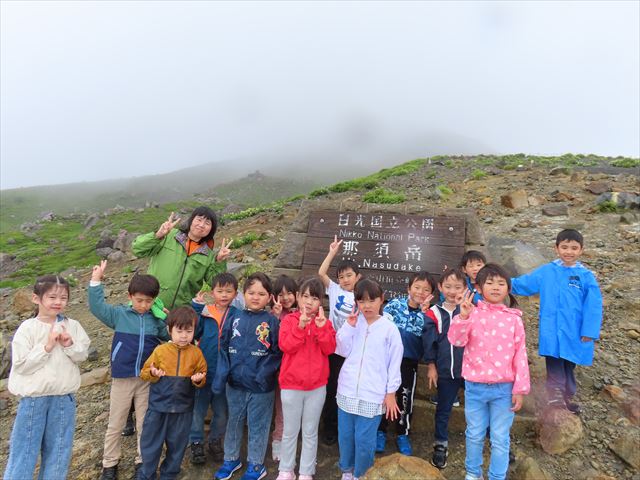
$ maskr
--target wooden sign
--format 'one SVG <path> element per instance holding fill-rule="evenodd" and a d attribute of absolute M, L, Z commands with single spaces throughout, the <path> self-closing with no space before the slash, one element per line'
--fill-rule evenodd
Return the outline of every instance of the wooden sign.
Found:
<path fill-rule="evenodd" d="M 465 232 L 465 221 L 463 217 L 433 217 L 421 215 L 403 215 L 391 213 L 370 213 L 319 211 L 310 214 L 308 231 L 303 260 L 303 275 L 317 274 L 318 269 L 328 252 L 329 246 L 335 236 L 342 241 L 341 250 L 332 263 L 329 275 L 335 279 L 335 266 L 340 260 L 347 259 L 353 260 L 359 267 L 363 275 L 374 279 L 380 283 L 384 289 L 386 298 L 405 295 L 410 277 L 416 272 L 428 271 L 438 278 L 444 266 L 457 266 L 464 252 Z"/>

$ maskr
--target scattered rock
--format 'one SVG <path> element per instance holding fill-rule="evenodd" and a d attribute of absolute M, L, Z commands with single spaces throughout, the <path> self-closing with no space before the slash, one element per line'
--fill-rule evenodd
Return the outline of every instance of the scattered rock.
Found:
<path fill-rule="evenodd" d="M 92 345 L 89 348 L 88 352 L 88 356 L 87 360 L 91 362 L 97 361 L 99 357 L 97 349 Z"/>
<path fill-rule="evenodd" d="M 605 395 L 609 398 L 617 402 L 623 401 L 626 397 L 625 393 L 621 387 L 614 385 L 605 385 L 603 389 L 603 395 Z"/>
<path fill-rule="evenodd" d="M 279 254 L 276 259 L 275 264 L 276 267 L 285 268 L 301 268 L 306 240 L 306 234 L 301 233 L 289 232 L 286 236 Z"/>
<path fill-rule="evenodd" d="M 553 480 L 553 477 L 542 469 L 532 457 L 525 457 L 521 459 L 518 459 L 514 469 L 514 473 L 513 478 L 520 480 Z"/>
<path fill-rule="evenodd" d="M 130 251 L 132 243 L 136 236 L 137 235 L 131 234 L 124 229 L 119 231 L 117 238 L 114 241 L 112 247 L 113 249 L 118 250 L 122 252 L 126 252 Z"/>
<path fill-rule="evenodd" d="M 112 250 L 109 254 L 108 252 L 107 258 L 109 262 L 116 263 L 121 261 L 126 258 L 126 257 L 125 253 L 119 250 Z M 107 250 L 105 249 L 99 249 L 102 250 Z"/>
<path fill-rule="evenodd" d="M 609 443 L 609 448 L 622 459 L 637 470 L 640 470 L 640 453 L 638 450 L 638 445 L 640 445 L 640 434 L 638 429 L 625 429 L 617 439 Z"/>
<path fill-rule="evenodd" d="M 609 192 L 611 189 L 608 183 L 599 181 L 601 182 L 593 182 L 589 184 L 585 187 L 586 190 L 593 194 L 598 195 L 603 194 L 601 193 Z"/>
<path fill-rule="evenodd" d="M 84 223 L 85 230 L 89 230 L 90 229 L 98 222 L 99 218 L 100 217 L 96 214 L 92 214 L 87 217 L 87 218 Z"/>
<path fill-rule="evenodd" d="M 582 424 L 579 417 L 564 409 L 548 409 L 538 418 L 538 439 L 543 450 L 550 454 L 561 454 L 568 450 L 575 444 L 583 438 L 584 434 Z"/>
<path fill-rule="evenodd" d="M 96 248 L 96 253 L 99 257 L 103 258 L 107 258 L 114 250 L 112 248 L 108 247 L 104 247 L 102 248 Z"/>
<path fill-rule="evenodd" d="M 542 208 L 542 213 L 546 216 L 564 216 L 568 215 L 568 206 L 565 204 L 552 204 Z"/>
<path fill-rule="evenodd" d="M 499 237 L 491 237 L 487 244 L 488 251 L 491 260 L 504 266 L 511 275 L 518 276 L 527 273 L 539 266 L 547 262 L 547 259 L 540 253 L 538 249 L 531 245 L 511 238 Z"/>
<path fill-rule="evenodd" d="M 0 378 L 6 378 L 8 377 L 11 365 L 11 338 L 7 332 L 0 331 Z"/>
<path fill-rule="evenodd" d="M 12 304 L 13 310 L 18 316 L 22 318 L 26 318 L 34 312 L 36 307 L 32 300 L 33 293 L 30 289 L 24 288 L 15 291 Z"/>
<path fill-rule="evenodd" d="M 620 223 L 631 225 L 637 222 L 638 222 L 638 215 L 634 213 L 630 212 L 626 212 L 621 215 L 620 219 Z"/>
<path fill-rule="evenodd" d="M 528 197 L 528 204 L 531 206 L 537 206 L 542 205 L 546 203 L 546 200 L 544 196 L 540 195 L 533 195 Z"/>
<path fill-rule="evenodd" d="M 523 189 L 511 192 L 506 195 L 501 196 L 501 204 L 507 208 L 518 209 L 527 207 L 529 205 L 527 192 Z"/>
<path fill-rule="evenodd" d="M 420 458 L 412 456 L 405 456 L 398 453 L 392 455 L 376 458 L 375 463 L 361 479 L 364 480 L 393 480 L 397 479 L 408 480 L 447 480 L 439 470 L 428 462 Z"/>
<path fill-rule="evenodd" d="M 109 367 L 100 367 L 84 373 L 81 376 L 81 387 L 84 387 L 96 384 L 100 384 L 108 382 L 111 379 L 110 374 Z"/>
<path fill-rule="evenodd" d="M 558 166 L 553 168 L 549 171 L 549 175 L 553 176 L 562 175 L 570 175 L 572 172 L 570 167 L 564 166 Z"/>
<path fill-rule="evenodd" d="M 39 217 L 39 220 L 42 221 L 52 221 L 55 217 L 54 212 L 52 211 L 45 211 L 47 212 L 42 212 Z"/>
<path fill-rule="evenodd" d="M 640 208 L 640 196 L 634 193 L 628 192 L 608 192 L 600 195 L 596 198 L 596 204 L 599 205 L 605 202 L 611 202 L 615 203 L 618 208 L 636 209 Z"/>
<path fill-rule="evenodd" d="M 0 280 L 7 278 L 11 274 L 22 268 L 24 263 L 16 259 L 16 256 L 5 253 L 0 253 Z"/>

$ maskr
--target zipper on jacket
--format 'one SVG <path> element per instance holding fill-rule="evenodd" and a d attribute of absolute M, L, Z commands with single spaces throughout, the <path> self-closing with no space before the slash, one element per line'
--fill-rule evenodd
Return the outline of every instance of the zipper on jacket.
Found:
<path fill-rule="evenodd" d="M 171 303 L 169 309 L 171 309 L 174 307 L 175 301 L 181 285 L 186 268 L 187 262 L 189 258 L 188 252 L 186 250 L 187 255 L 183 264 L 182 270 L 180 276 L 178 284 Z"/>
<path fill-rule="evenodd" d="M 140 322 L 140 329 L 139 342 L 138 351 L 136 359 L 135 368 L 136 377 L 140 376 L 140 367 L 141 359 L 144 347 L 144 335 L 145 331 L 144 326 L 144 314 L 139 314 Z"/>
<path fill-rule="evenodd" d="M 453 345 L 450 344 L 451 365 L 450 370 L 451 374 L 451 378 L 454 379 L 454 354 Z"/>
<path fill-rule="evenodd" d="M 179 376 L 180 360 L 181 353 L 181 349 L 179 347 L 178 350 L 177 361 L 176 372 L 176 376 Z"/>
<path fill-rule="evenodd" d="M 370 326 L 367 326 L 367 329 L 365 334 L 365 338 L 363 344 L 362 354 L 359 368 L 357 381 L 356 396 L 357 397 L 359 393 L 359 384 L 364 356 L 366 348 L 366 342 L 369 334 L 369 330 Z"/>

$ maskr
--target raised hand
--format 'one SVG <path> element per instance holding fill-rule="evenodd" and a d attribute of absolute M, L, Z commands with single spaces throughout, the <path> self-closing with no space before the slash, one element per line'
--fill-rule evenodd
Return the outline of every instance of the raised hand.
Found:
<path fill-rule="evenodd" d="M 351 314 L 347 317 L 346 321 L 350 326 L 355 327 L 357 323 L 357 320 L 359 312 L 357 305 L 354 304 Z"/>
<path fill-rule="evenodd" d="M 303 304 L 300 309 L 301 314 L 299 320 L 299 328 L 304 329 L 305 329 L 308 324 L 311 320 L 311 316 L 310 318 L 308 314 L 307 307 Z"/>
<path fill-rule="evenodd" d="M 205 292 L 201 290 L 196 295 L 193 300 L 197 303 L 204 304 L 206 304 L 204 294 L 205 296 Z"/>
<path fill-rule="evenodd" d="M 216 257 L 217 262 L 218 261 L 222 261 L 224 260 L 230 255 L 231 251 L 230 247 L 233 242 L 233 239 L 230 239 L 228 243 L 226 243 L 226 238 L 223 238 L 221 247 L 220 248 Z"/>
<path fill-rule="evenodd" d="M 55 327 L 56 322 L 52 322 L 50 330 L 47 338 L 47 342 L 44 348 L 47 353 L 51 352 L 58 342 L 60 334 Z"/>
<path fill-rule="evenodd" d="M 100 282 L 104 276 L 104 273 L 106 269 L 107 265 L 107 260 L 101 260 L 100 265 L 97 265 L 93 266 L 91 278 L 92 281 Z"/>
<path fill-rule="evenodd" d="M 465 320 L 469 317 L 474 308 L 473 302 L 472 302 L 474 294 L 473 292 L 467 289 L 461 298 L 459 303 L 460 307 L 460 317 Z"/>
<path fill-rule="evenodd" d="M 333 254 L 337 254 L 339 250 L 343 240 L 342 239 L 338 241 L 337 236 L 338 235 L 334 235 L 334 241 L 330 244 L 329 248 L 329 252 Z"/>
<path fill-rule="evenodd" d="M 273 304 L 271 308 L 271 311 L 274 316 L 279 317 L 281 315 L 283 308 L 282 304 L 279 302 L 277 297 L 273 295 L 271 295 L 271 300 Z"/>
<path fill-rule="evenodd" d="M 157 377 L 162 377 L 166 375 L 166 372 L 163 370 L 155 367 L 154 363 L 152 363 L 150 367 L 150 372 L 152 376 Z"/>
<path fill-rule="evenodd" d="M 320 305 L 318 312 L 315 318 L 315 323 L 318 328 L 323 328 L 327 321 L 327 319 L 324 314 L 324 311 L 322 305 Z"/>
<path fill-rule="evenodd" d="M 174 212 L 171 212 L 168 218 L 159 228 L 155 235 L 156 238 L 160 239 L 167 235 L 180 221 L 180 217 L 174 217 Z"/>
<path fill-rule="evenodd" d="M 421 305 L 420 307 L 423 313 L 427 313 L 431 306 L 430 304 L 434 297 L 434 295 L 433 294 L 429 294 Z"/>
<path fill-rule="evenodd" d="M 62 331 L 59 335 L 57 341 L 64 347 L 69 347 L 73 345 L 73 339 L 70 334 L 66 331 L 64 325 L 61 325 L 62 329 Z"/>
<path fill-rule="evenodd" d="M 190 378 L 193 383 L 199 383 L 205 378 L 206 374 L 203 372 L 200 372 L 193 374 Z"/>

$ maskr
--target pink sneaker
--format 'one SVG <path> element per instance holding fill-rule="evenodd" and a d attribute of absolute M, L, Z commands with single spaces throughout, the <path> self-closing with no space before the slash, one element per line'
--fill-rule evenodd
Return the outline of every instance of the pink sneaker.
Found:
<path fill-rule="evenodd" d="M 296 476 L 294 472 L 292 471 L 280 471 L 278 476 L 275 480 L 296 480 Z"/>
<path fill-rule="evenodd" d="M 298 477 L 298 480 L 314 480 L 313 475 L 300 474 Z"/>

